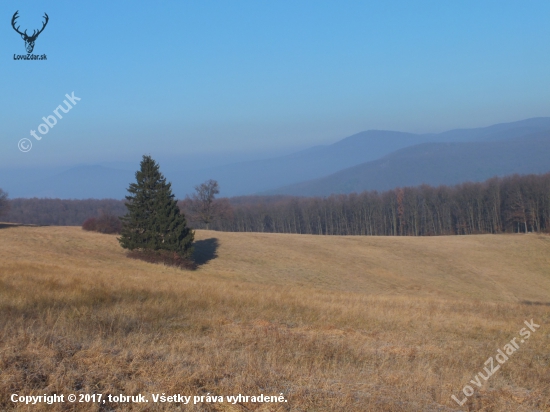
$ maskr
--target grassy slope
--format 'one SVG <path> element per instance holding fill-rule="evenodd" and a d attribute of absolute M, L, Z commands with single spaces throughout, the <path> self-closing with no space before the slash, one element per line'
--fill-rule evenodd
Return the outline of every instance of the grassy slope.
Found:
<path fill-rule="evenodd" d="M 282 234 L 252 234 L 199 232 L 198 238 L 216 238 L 220 240 L 219 259 L 212 261 L 203 271 L 213 276 L 283 285 L 291 284 L 371 294 L 402 294 L 406 295 L 481 299 L 485 301 L 550 301 L 550 237 L 534 235 L 520 236 L 495 236 L 491 235 L 444 237 L 338 237 L 309 235 L 293 236 Z"/>
<path fill-rule="evenodd" d="M 517 335 L 525 319 L 534 319 L 542 328 L 468 402 L 469 410 L 550 410 L 550 237 L 534 235 L 412 238 L 370 238 L 197 232 L 199 259 L 211 259 L 217 242 L 217 256 L 192 273 L 126 259 L 115 237 L 84 232 L 77 228 L 43 227 L 15 227 L 0 230 L 0 406 L 1 410 L 14 406 L 8 400 L 10 394 L 93 392 L 134 394 L 139 393 L 173 392 L 191 395 L 211 393 L 226 395 L 284 392 L 290 402 L 283 405 L 198 405 L 185 410 L 325 410 L 375 411 L 455 410 L 459 407 L 452 400 L 498 348 Z M 140 405 L 111 405 L 118 410 L 148 410 Z M 80 404 L 73 410 L 98 410 L 96 406 Z M 34 406 L 33 411 L 57 409 Z"/>

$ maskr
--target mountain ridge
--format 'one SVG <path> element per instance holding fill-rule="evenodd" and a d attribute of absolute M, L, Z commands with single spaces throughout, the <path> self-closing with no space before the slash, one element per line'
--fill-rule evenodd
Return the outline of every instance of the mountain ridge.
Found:
<path fill-rule="evenodd" d="M 161 164 L 161 169 L 172 185 L 175 194 L 179 199 L 191 193 L 194 187 L 208 179 L 218 180 L 221 188 L 220 196 L 238 196 L 272 192 L 291 186 L 327 177 L 346 169 L 377 160 L 402 149 L 425 143 L 501 141 L 512 139 L 542 131 L 550 131 L 550 117 L 539 117 L 514 122 L 502 123 L 480 128 L 456 129 L 440 133 L 424 134 L 382 130 L 368 130 L 354 134 L 329 145 L 318 145 L 289 154 L 260 160 L 251 160 L 205 168 L 185 169 Z M 117 162 L 95 165 L 80 165 L 48 177 L 20 179 L 17 183 L 12 177 L 17 173 L 4 173 L 0 185 L 14 197 L 106 198 L 122 199 L 126 194 L 126 188 L 134 179 L 134 171 L 113 167 Z"/>
<path fill-rule="evenodd" d="M 397 187 L 414 186 L 425 184 L 436 186 L 457 184 L 468 181 L 482 181 L 492 177 L 516 174 L 544 173 L 550 171 L 550 132 L 539 132 L 523 137 L 494 141 L 468 142 L 433 142 L 420 144 L 398 150 L 377 160 L 348 168 L 325 177 L 283 187 L 261 193 L 267 195 L 326 196 L 332 194 L 359 192 L 367 190 L 389 190 Z"/>

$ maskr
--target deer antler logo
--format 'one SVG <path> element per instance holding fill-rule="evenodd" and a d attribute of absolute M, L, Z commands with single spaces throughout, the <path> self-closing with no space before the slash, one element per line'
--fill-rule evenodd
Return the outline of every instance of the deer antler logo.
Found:
<path fill-rule="evenodd" d="M 34 30 L 32 35 L 30 36 L 27 35 L 27 30 L 24 32 L 19 31 L 19 26 L 17 27 L 15 26 L 18 15 L 18 11 L 16 11 L 12 18 L 12 26 L 17 33 L 19 33 L 25 42 L 25 46 L 28 53 L 32 53 L 34 48 L 35 42 L 40 33 L 44 30 L 49 20 L 48 14 L 44 13 L 45 22 L 43 22 L 43 27 L 39 30 Z"/>

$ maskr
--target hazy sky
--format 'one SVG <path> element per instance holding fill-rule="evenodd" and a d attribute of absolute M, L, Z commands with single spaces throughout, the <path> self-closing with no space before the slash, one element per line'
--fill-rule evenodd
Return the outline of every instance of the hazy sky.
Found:
<path fill-rule="evenodd" d="M 475 127 L 539 116 L 550 116 L 550 2 L 546 1 L 441 1 L 180 1 L 137 2 L 123 1 L 1 1 L 0 6 L 0 42 L 1 92 L 0 165 L 9 166 L 58 165 L 134 159 L 145 153 L 161 156 L 211 152 L 251 152 L 310 146 L 334 141 L 365 129 L 387 129 L 415 132 L 434 132 L 460 127 Z M 47 54 L 47 61 L 13 61 L 13 54 L 25 54 L 24 42 L 9 24 L 16 9 L 19 13 L 18 25 L 30 32 L 40 27 L 44 11 L 51 19 L 37 40 L 33 54 Z M 82 100 L 38 142 L 30 134 L 72 91 Z M 16 145 L 21 138 L 30 138 L 34 145 L 29 153 L 21 153 Z"/>

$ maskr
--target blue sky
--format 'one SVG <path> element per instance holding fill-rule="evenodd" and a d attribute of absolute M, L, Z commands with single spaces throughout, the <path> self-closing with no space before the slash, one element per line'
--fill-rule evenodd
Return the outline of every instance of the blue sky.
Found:
<path fill-rule="evenodd" d="M 476 127 L 550 114 L 550 3 L 546 1 L 513 2 L 507 1 L 375 1 L 165 1 L 153 2 L 61 1 L 1 1 L 0 6 L 0 49 L 1 91 L 0 167 L 26 167 L 138 160 L 144 152 L 162 158 L 214 153 L 277 153 L 335 141 L 365 129 L 386 129 L 415 132 L 435 132 L 461 127 Z M 22 30 L 40 28 L 44 11 L 51 17 L 48 25 L 36 42 L 34 54 L 47 54 L 48 61 L 13 61 L 13 54 L 25 54 L 24 42 L 11 27 L 11 17 L 17 9 Z M 41 141 L 34 141 L 30 133 L 72 92 L 82 99 Z M 24 136 L 33 140 L 33 150 L 21 154 L 16 144 Z"/>

